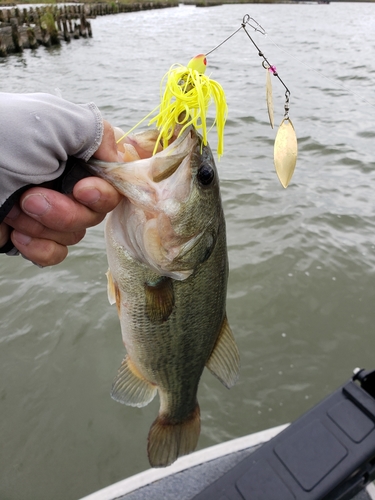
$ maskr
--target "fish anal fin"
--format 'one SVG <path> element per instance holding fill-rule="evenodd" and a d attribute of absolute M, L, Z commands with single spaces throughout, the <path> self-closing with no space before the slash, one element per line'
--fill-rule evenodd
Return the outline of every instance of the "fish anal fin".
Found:
<path fill-rule="evenodd" d="M 211 372 L 214 375 L 222 382 L 225 387 L 230 388 L 235 384 L 238 378 L 239 366 L 239 352 L 234 337 L 227 320 L 227 317 L 225 316 L 217 341 L 209 359 L 206 364 L 206 366 Z"/>
<path fill-rule="evenodd" d="M 159 415 L 151 426 L 148 437 L 148 456 L 151 467 L 165 467 L 171 464 L 180 457 L 188 454 L 194 451 L 198 442 L 200 431 L 200 411 L 198 402 L 193 411 L 183 421 L 177 422 L 163 415 Z"/>
<path fill-rule="evenodd" d="M 152 322 L 157 324 L 166 321 L 172 312 L 174 305 L 174 292 L 171 278 L 163 277 L 155 284 L 145 284 L 146 310 L 147 315 Z"/>
<path fill-rule="evenodd" d="M 106 274 L 107 278 L 107 290 L 109 303 L 112 305 L 116 303 L 118 314 L 120 314 L 120 308 L 121 300 L 120 291 L 116 283 L 113 278 L 112 274 L 110 270 L 108 270 Z"/>
<path fill-rule="evenodd" d="M 128 355 L 124 359 L 117 374 L 112 386 L 111 396 L 115 400 L 119 402 L 130 406 L 141 407 L 145 406 L 150 403 L 155 396 L 157 391 L 156 386 L 152 384 L 141 375 Z"/>

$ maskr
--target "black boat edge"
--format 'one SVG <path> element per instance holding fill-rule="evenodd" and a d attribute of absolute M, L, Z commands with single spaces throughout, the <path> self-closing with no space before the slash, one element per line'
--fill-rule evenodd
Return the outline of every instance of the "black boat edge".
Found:
<path fill-rule="evenodd" d="M 168 468 L 147 470 L 86 496 L 80 500 L 140 500 L 146 498 L 150 500 L 219 500 L 290 500 L 375 500 L 375 486 L 372 482 L 375 478 L 375 370 L 355 369 L 352 378 L 292 423 L 283 425 L 235 439 L 193 453 L 180 459 Z"/>

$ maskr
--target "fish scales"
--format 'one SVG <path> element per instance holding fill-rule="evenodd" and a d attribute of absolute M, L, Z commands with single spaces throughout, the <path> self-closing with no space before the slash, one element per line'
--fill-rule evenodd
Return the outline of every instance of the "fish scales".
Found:
<path fill-rule="evenodd" d="M 239 366 L 239 354 L 226 318 L 225 309 L 228 265 L 224 216 L 221 203 L 218 176 L 210 148 L 202 145 L 200 136 L 191 126 L 165 150 L 147 158 L 117 165 L 90 162 L 90 169 L 110 182 L 126 196 L 106 220 L 106 236 L 108 263 L 108 294 L 111 303 L 116 303 L 120 320 L 123 340 L 127 353 L 112 387 L 112 397 L 121 403 L 141 407 L 149 403 L 158 392 L 160 399 L 160 408 L 158 416 L 151 427 L 148 438 L 148 452 L 150 464 L 155 467 L 167 466 L 179 457 L 195 450 L 200 431 L 200 413 L 197 397 L 198 384 L 205 365 L 229 388 L 236 382 Z M 132 142 L 133 148 L 143 139 L 136 137 Z"/>
<path fill-rule="evenodd" d="M 132 267 L 130 280 L 128 273 L 123 277 L 121 271 L 117 277 L 117 284 L 121 291 L 122 301 L 126 302 L 126 308 L 122 308 L 120 313 L 128 324 L 123 339 L 128 353 L 134 362 L 139 361 L 147 378 L 153 376 L 156 384 L 160 389 L 169 390 L 176 385 L 176 380 L 180 384 L 184 382 L 184 372 L 188 369 L 198 379 L 214 346 L 217 337 L 201 335 L 201 331 L 219 330 L 224 318 L 224 299 L 226 288 L 226 266 L 225 235 L 223 226 L 221 237 L 218 241 L 211 256 L 206 263 L 198 268 L 195 273 L 184 281 L 173 280 L 174 309 L 166 321 L 161 324 L 157 324 L 149 319 L 146 310 L 144 284 L 156 282 L 161 276 L 151 272 L 145 265 L 129 260 L 123 267 Z M 124 261 L 123 248 L 118 246 L 118 253 L 114 258 Z M 106 233 L 110 246 L 112 236 Z M 110 268 L 114 267 L 111 257 L 109 261 Z M 216 274 L 214 286 L 211 277 Z M 186 313 L 181 314 L 181 310 L 186 309 Z M 218 269 L 217 261 L 222 265 Z"/>

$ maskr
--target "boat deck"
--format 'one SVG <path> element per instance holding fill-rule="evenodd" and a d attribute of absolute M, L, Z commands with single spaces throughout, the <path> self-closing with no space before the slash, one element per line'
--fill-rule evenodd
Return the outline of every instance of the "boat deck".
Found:
<path fill-rule="evenodd" d="M 264 443 L 271 439 L 288 426 L 284 425 L 267 430 L 204 449 L 182 458 L 166 469 L 151 469 L 114 484 L 90 495 L 80 500 L 192 500 L 215 481 L 250 455 Z M 371 483 L 368 487 L 352 497 L 352 500 L 375 500 L 375 486 Z"/>

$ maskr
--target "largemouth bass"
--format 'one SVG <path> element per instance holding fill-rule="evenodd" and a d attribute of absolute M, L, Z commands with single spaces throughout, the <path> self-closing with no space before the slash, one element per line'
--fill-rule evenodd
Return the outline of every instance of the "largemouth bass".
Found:
<path fill-rule="evenodd" d="M 226 317 L 226 294 L 228 271 L 225 224 L 220 195 L 218 175 L 210 148 L 204 145 L 194 128 L 190 127 L 166 149 L 152 156 L 158 133 L 154 131 L 139 134 L 122 146 L 125 157 L 137 158 L 133 161 L 121 163 L 105 163 L 95 160 L 89 162 L 90 170 L 110 183 L 125 196 L 114 211 L 109 214 L 105 228 L 108 262 L 108 294 L 111 304 L 116 303 L 121 325 L 123 341 L 127 352 L 113 385 L 111 395 L 115 400 L 131 406 L 142 407 L 148 404 L 158 392 L 160 399 L 160 411 L 148 434 L 148 457 L 152 467 L 168 466 L 179 457 L 195 450 L 200 432 L 200 413 L 197 397 L 198 384 L 205 366 L 229 389 L 237 380 L 239 366 L 239 353 Z"/>

